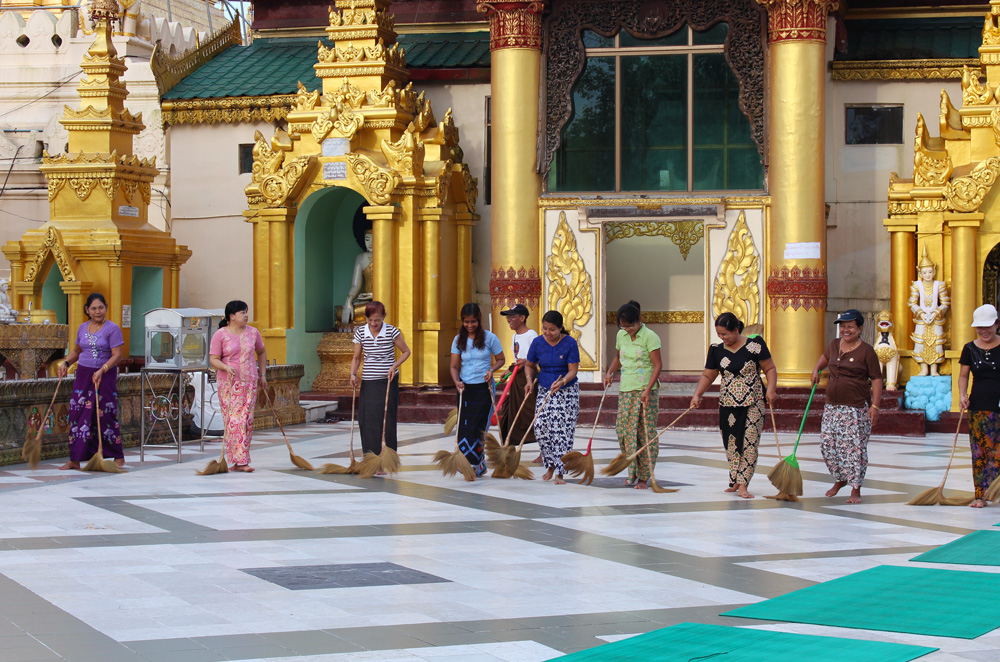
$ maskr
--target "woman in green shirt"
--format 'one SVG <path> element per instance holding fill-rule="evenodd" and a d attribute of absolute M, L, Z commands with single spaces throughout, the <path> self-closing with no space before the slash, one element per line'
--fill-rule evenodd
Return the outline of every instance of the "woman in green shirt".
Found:
<path fill-rule="evenodd" d="M 640 305 L 634 301 L 630 301 L 618 309 L 618 323 L 620 328 L 616 341 L 616 354 L 605 376 L 605 388 L 610 385 L 616 371 L 621 370 L 616 431 L 622 453 L 632 455 L 648 441 L 655 438 L 658 415 L 658 386 L 662 363 L 660 352 L 661 342 L 658 336 L 640 321 Z M 635 489 L 646 489 L 658 455 L 658 442 L 654 441 L 651 445 L 648 453 L 641 453 L 629 467 L 629 476 L 626 484 L 635 484 Z"/>

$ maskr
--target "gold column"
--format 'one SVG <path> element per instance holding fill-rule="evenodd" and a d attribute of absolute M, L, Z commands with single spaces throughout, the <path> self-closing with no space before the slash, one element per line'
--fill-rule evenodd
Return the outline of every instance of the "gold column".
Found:
<path fill-rule="evenodd" d="M 268 292 L 270 297 L 270 312 L 268 328 L 277 329 L 291 329 L 291 310 L 293 299 L 293 289 L 292 258 L 290 250 L 290 235 L 296 213 L 296 208 L 272 208 L 259 210 L 267 224 L 269 238 L 267 267 L 270 275 Z"/>
<path fill-rule="evenodd" d="M 420 317 L 417 327 L 422 360 L 417 376 L 417 381 L 420 386 L 440 383 L 438 365 L 443 353 L 441 346 L 441 277 L 441 223 L 446 217 L 446 210 L 439 208 L 420 209 L 416 220 L 422 224 L 422 260 L 420 274 L 423 285 Z"/>
<path fill-rule="evenodd" d="M 825 50 L 827 13 L 838 6 L 836 0 L 757 0 L 769 13 L 769 163 L 768 186 L 772 204 L 766 242 L 769 255 L 768 296 L 775 299 L 780 295 L 792 302 L 785 308 L 772 305 L 770 312 L 770 345 L 782 349 L 774 355 L 781 386 L 807 386 L 813 367 L 824 348 L 825 331 L 826 271 L 826 237 L 824 176 L 825 96 Z M 803 249 L 814 242 L 819 244 L 818 254 Z M 822 300 L 822 307 L 802 305 Z M 802 257 L 794 257 L 796 249 L 803 250 Z"/>
<path fill-rule="evenodd" d="M 171 288 L 170 307 L 175 308 L 179 307 L 179 293 L 180 271 L 180 265 L 175 263 L 171 265 L 170 272 Z"/>
<path fill-rule="evenodd" d="M 915 234 L 917 230 L 916 218 L 893 217 L 883 221 L 884 225 L 890 233 L 891 243 L 890 285 L 891 289 L 891 311 L 893 318 L 893 336 L 898 349 L 912 349 L 911 333 L 914 329 L 912 315 L 908 303 L 910 286 L 915 277 L 916 253 Z"/>
<path fill-rule="evenodd" d="M 456 216 L 456 240 L 457 246 L 456 295 L 460 306 L 472 300 L 472 228 L 478 215 L 470 212 L 458 212 Z M 453 313 L 445 312 L 456 318 L 458 317 L 458 310 Z"/>
<path fill-rule="evenodd" d="M 253 299 L 253 319 L 258 327 L 262 329 L 269 327 L 270 315 L 270 272 L 268 267 L 269 239 L 268 224 L 261 219 L 262 210 L 248 210 L 243 212 L 248 222 L 252 223 L 253 233 L 253 276 L 254 280 Z"/>
<path fill-rule="evenodd" d="M 528 290 L 540 292 L 538 233 L 536 223 L 542 181 L 536 170 L 542 15 L 546 3 L 538 1 L 515 1 L 511 2 L 479 2 L 477 6 L 490 20 L 492 120 L 492 212 L 491 216 L 492 276 L 490 283 L 493 328 L 506 348 L 510 345 L 511 333 L 499 311 L 513 301 L 519 301 L 534 309 L 539 302 L 515 290 L 524 288 L 525 283 L 514 283 L 506 276 L 512 271 L 526 270 Z"/>
<path fill-rule="evenodd" d="M 375 300 L 381 301 L 386 308 L 388 315 L 392 315 L 395 310 L 396 303 L 394 273 L 395 255 L 394 251 L 396 243 L 394 239 L 398 208 L 394 206 L 367 206 L 363 208 L 366 217 L 372 221 L 373 231 L 373 292 Z"/>
<path fill-rule="evenodd" d="M 955 350 L 960 350 L 968 342 L 976 338 L 971 324 L 973 312 L 978 305 L 979 300 L 977 282 L 977 239 L 978 229 L 984 218 L 984 214 L 977 212 L 969 213 L 945 212 L 945 221 L 951 230 L 952 265 L 951 274 L 951 317 L 950 346 Z"/>

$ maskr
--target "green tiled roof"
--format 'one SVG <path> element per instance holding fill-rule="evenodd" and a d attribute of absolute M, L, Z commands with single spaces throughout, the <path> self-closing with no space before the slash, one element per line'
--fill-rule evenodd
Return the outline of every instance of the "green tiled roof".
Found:
<path fill-rule="evenodd" d="M 954 17 L 953 18 L 911 19 L 846 20 L 848 44 L 846 53 L 836 53 L 835 61 L 860 61 L 977 58 L 982 39 L 983 17 Z"/>
<path fill-rule="evenodd" d="M 313 67 L 317 60 L 317 38 L 276 39 L 260 38 L 247 46 L 234 46 L 227 49 L 185 78 L 164 95 L 164 100 L 203 99 L 227 97 L 260 96 L 296 93 L 299 80 L 310 90 L 318 89 L 321 85 Z M 486 68 L 490 66 L 489 32 L 470 33 L 441 33 L 401 35 L 397 39 L 405 51 L 408 68 Z"/>

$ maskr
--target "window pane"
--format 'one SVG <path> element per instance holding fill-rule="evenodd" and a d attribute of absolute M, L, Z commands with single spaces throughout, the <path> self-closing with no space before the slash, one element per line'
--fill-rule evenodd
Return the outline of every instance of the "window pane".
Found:
<path fill-rule="evenodd" d="M 903 106 L 847 106 L 845 114 L 845 142 L 850 145 L 867 144 L 903 144 Z"/>
<path fill-rule="evenodd" d="M 582 33 L 584 48 L 610 48 L 614 47 L 614 37 L 604 37 L 593 31 L 586 28 Z"/>
<path fill-rule="evenodd" d="M 573 93 L 573 115 L 563 130 L 562 141 L 550 171 L 549 191 L 613 191 L 615 187 L 614 158 L 615 77 L 614 68 L 614 58 L 587 58 L 584 70 L 574 86 Z"/>
<path fill-rule="evenodd" d="M 693 160 L 694 189 L 699 190 L 760 189 L 763 185 L 763 172 L 756 146 L 752 141 L 749 121 L 739 108 L 739 85 L 723 54 L 693 54 Z"/>
<path fill-rule="evenodd" d="M 649 39 L 633 36 L 623 29 L 619 34 L 619 43 L 620 47 L 642 47 L 665 46 L 684 46 L 688 45 L 688 28 L 685 26 L 675 32 L 667 36 L 655 39 Z"/>
<path fill-rule="evenodd" d="M 729 28 L 728 23 L 721 22 L 704 31 L 693 31 L 693 45 L 719 44 L 724 44 Z"/>
<path fill-rule="evenodd" d="M 630 56 L 621 58 L 622 67 L 621 114 L 622 189 L 658 191 L 687 190 L 687 78 L 686 55 L 664 55 L 660 56 Z"/>

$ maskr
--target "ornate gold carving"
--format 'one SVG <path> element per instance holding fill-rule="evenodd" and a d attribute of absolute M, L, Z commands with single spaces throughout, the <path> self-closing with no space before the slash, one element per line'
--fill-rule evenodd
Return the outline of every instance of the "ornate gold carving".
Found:
<path fill-rule="evenodd" d="M 438 198 L 438 205 L 442 207 L 448 200 L 452 175 L 452 161 L 446 161 L 439 176 L 436 181 L 435 193 Z"/>
<path fill-rule="evenodd" d="M 972 106 L 989 104 L 993 98 L 995 92 L 990 87 L 988 83 L 984 84 L 980 81 L 978 71 L 974 71 L 970 66 L 964 66 L 961 84 L 962 88 L 963 106 Z"/>
<path fill-rule="evenodd" d="M 349 77 L 344 76 L 342 86 L 335 91 L 324 95 L 324 102 L 331 107 L 336 107 L 341 104 L 356 110 L 362 107 L 367 97 L 367 93 L 362 91 L 350 82 Z"/>
<path fill-rule="evenodd" d="M 302 83 L 298 81 L 298 91 L 296 97 L 295 110 L 299 112 L 304 112 L 314 110 L 320 101 L 320 90 L 308 91 Z"/>
<path fill-rule="evenodd" d="M 96 177 L 73 177 L 68 180 L 70 188 L 74 191 L 81 202 L 86 200 L 98 183 Z"/>
<path fill-rule="evenodd" d="M 993 130 L 994 143 L 1000 148 L 1000 106 L 997 106 L 991 111 L 990 118 Z"/>
<path fill-rule="evenodd" d="M 361 154 L 347 154 L 346 159 L 355 175 L 367 193 L 370 200 L 379 204 L 384 204 L 389 202 L 394 191 L 401 182 L 399 175 L 394 172 L 380 167 L 368 156 Z"/>
<path fill-rule="evenodd" d="M 951 159 L 946 150 L 943 138 L 930 138 L 922 114 L 918 113 L 914 151 L 914 185 L 919 186 L 943 186 L 952 173 L 953 168 Z"/>
<path fill-rule="evenodd" d="M 425 98 L 425 92 L 421 92 L 418 96 L 417 101 L 417 105 L 420 110 L 414 119 L 414 123 L 417 133 L 421 133 L 436 122 L 435 121 L 431 101 Z"/>
<path fill-rule="evenodd" d="M 720 265 L 715 282 L 713 302 L 713 318 L 725 312 L 732 312 L 746 325 L 759 324 L 760 293 L 758 283 L 760 268 L 760 260 L 744 214 L 741 210 L 736 224 L 728 239 L 728 250 Z"/>
<path fill-rule="evenodd" d="M 704 311 L 648 311 L 644 310 L 641 314 L 641 320 L 646 324 L 703 324 L 705 315 Z M 609 324 L 617 324 L 617 311 L 608 311 L 606 314 L 606 322 Z"/>
<path fill-rule="evenodd" d="M 381 150 L 391 168 L 409 176 L 419 176 L 423 174 L 423 164 L 425 149 L 423 142 L 417 136 L 418 131 L 411 122 L 407 128 L 396 142 L 391 142 L 387 139 L 381 140 Z"/>
<path fill-rule="evenodd" d="M 331 112 L 331 117 L 335 117 L 333 124 L 334 128 L 340 131 L 349 141 L 364 124 L 365 120 L 364 114 L 357 112 L 339 102 Z"/>
<path fill-rule="evenodd" d="M 769 17 L 768 30 L 770 42 L 775 42 L 791 40 L 802 41 L 806 40 L 819 41 L 826 41 L 826 27 L 828 13 L 838 7 L 838 0 L 756 0 L 763 6 L 767 8 Z"/>
<path fill-rule="evenodd" d="M 234 20 L 202 44 L 199 44 L 195 49 L 187 52 L 179 57 L 173 57 L 163 53 L 158 42 L 155 47 L 150 62 L 150 67 L 154 75 L 160 95 L 164 95 L 185 77 L 209 61 L 224 50 L 234 45 L 240 45 L 242 41 L 242 36 L 238 20 Z"/>
<path fill-rule="evenodd" d="M 465 196 L 465 204 L 469 212 L 475 212 L 478 196 L 478 179 L 472 176 L 467 164 L 461 164 L 463 181 Z"/>
<path fill-rule="evenodd" d="M 986 16 L 982 34 L 982 46 L 1000 46 L 1000 28 L 996 23 L 997 16 L 991 13 Z"/>
<path fill-rule="evenodd" d="M 538 309 L 541 292 L 541 280 L 538 270 L 534 267 L 527 269 L 523 267 L 516 269 L 512 266 L 506 269 L 502 266 L 492 268 L 490 283 L 491 307 L 495 309 L 510 307 L 518 303 L 526 304 L 530 309 Z"/>
<path fill-rule="evenodd" d="M 671 240 L 679 249 L 685 261 L 691 248 L 699 242 L 704 236 L 704 221 L 687 220 L 686 221 L 613 222 L 605 225 L 605 242 L 610 243 L 617 239 L 644 236 L 662 236 Z"/>
<path fill-rule="evenodd" d="M 331 117 L 331 110 L 326 110 L 326 112 L 321 112 L 310 126 L 310 132 L 315 141 L 319 143 L 327 136 L 334 127 L 334 123 Z"/>
<path fill-rule="evenodd" d="M 568 224 L 565 212 L 560 212 L 559 219 L 549 252 L 546 275 L 549 281 L 548 294 L 548 308 L 561 312 L 566 327 L 572 337 L 579 343 L 581 328 L 591 319 L 593 302 L 592 279 L 578 250 L 576 238 Z M 585 369 L 596 364 L 582 346 L 579 348 L 581 359 L 581 367 Z"/>
<path fill-rule="evenodd" d="M 537 1 L 520 1 L 484 2 L 477 2 L 477 11 L 487 14 L 490 22 L 490 51 L 508 48 L 527 48 L 540 49 L 542 44 L 542 14 L 545 9 L 545 2 Z"/>
<path fill-rule="evenodd" d="M 979 66 L 979 59 L 972 59 L 941 59 L 862 61 L 833 61 L 832 66 L 832 79 L 836 81 L 899 80 L 960 80 L 965 66 Z"/>
<path fill-rule="evenodd" d="M 66 250 L 60 233 L 55 227 L 50 225 L 47 229 L 42 243 L 36 253 L 32 262 L 26 266 L 23 279 L 24 282 L 34 282 L 39 275 L 48 255 L 51 254 L 54 262 L 59 269 L 64 281 L 74 283 L 77 279 L 72 266 L 75 262 Z"/>
<path fill-rule="evenodd" d="M 259 193 L 267 205 L 273 207 L 281 206 L 288 197 L 296 188 L 306 171 L 313 157 L 300 157 L 286 160 L 284 149 L 273 149 L 272 145 L 283 142 L 287 135 L 279 131 L 275 135 L 270 146 L 259 131 L 255 131 L 254 160 L 251 176 L 251 184 L 245 188 L 248 196 Z"/>
<path fill-rule="evenodd" d="M 968 176 L 954 179 L 946 185 L 944 195 L 953 210 L 963 212 L 970 212 L 978 210 L 983 200 L 994 184 L 1000 171 L 1000 157 L 991 157 L 976 166 Z"/>
<path fill-rule="evenodd" d="M 395 107 L 398 93 L 396 89 L 396 81 L 393 79 L 388 82 L 382 92 L 375 90 L 369 90 L 367 93 L 368 104 L 377 108 L 388 108 Z"/>
<path fill-rule="evenodd" d="M 225 123 L 229 124 L 259 122 L 272 122 L 285 118 L 293 108 L 297 99 L 296 95 L 273 95 L 257 97 L 233 97 L 218 99 L 198 99 L 179 101 L 165 101 L 161 103 L 163 121 L 168 125 L 181 124 L 205 124 Z"/>

